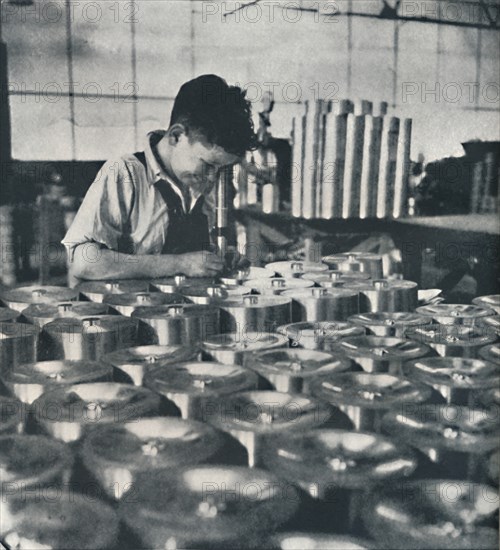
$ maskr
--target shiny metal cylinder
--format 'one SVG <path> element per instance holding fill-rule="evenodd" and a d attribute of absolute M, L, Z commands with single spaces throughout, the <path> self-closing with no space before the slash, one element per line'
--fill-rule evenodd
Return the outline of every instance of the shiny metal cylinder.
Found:
<path fill-rule="evenodd" d="M 359 294 L 354 291 L 334 288 L 330 289 L 324 288 L 311 288 L 300 290 L 290 290 L 282 293 L 283 297 L 288 297 L 292 299 L 292 322 L 345 321 L 349 317 L 359 312 Z"/>
<path fill-rule="evenodd" d="M 321 351 L 297 349 L 290 349 L 263 351 L 256 353 L 248 359 L 246 366 L 258 372 L 277 392 L 292 393 L 308 393 L 310 382 L 321 376 L 345 371 L 350 368 L 350 361 Z"/>
<path fill-rule="evenodd" d="M 75 289 L 83 298 L 95 302 L 103 302 L 104 296 L 111 294 L 116 294 L 140 292 L 148 292 L 149 288 L 149 282 L 145 280 L 125 280 L 115 281 L 111 280 L 109 281 L 85 281 L 76 286 Z"/>
<path fill-rule="evenodd" d="M 418 464 L 415 454 L 405 446 L 398 445 L 386 437 L 369 433 L 318 429 L 296 434 L 279 435 L 269 442 L 263 454 L 263 463 L 266 469 L 272 471 L 292 484 L 300 487 L 313 501 L 320 501 L 322 506 L 315 502 L 310 508 L 301 510 L 301 515 L 312 515 L 318 508 L 322 508 L 322 518 L 328 517 L 328 522 L 318 526 L 318 530 L 356 532 L 361 519 L 362 510 L 368 490 L 380 484 L 388 484 L 411 475 Z"/>
<path fill-rule="evenodd" d="M 0 395 L 0 435 L 3 436 L 9 434 L 22 433 L 27 419 L 27 410 L 25 404 L 21 402 L 17 399 Z"/>
<path fill-rule="evenodd" d="M 349 429 L 352 425 L 344 414 L 325 403 L 309 396 L 272 391 L 249 391 L 226 397 L 206 410 L 205 420 L 216 427 L 230 434 L 240 442 L 247 450 L 249 467 L 254 467 L 262 464 L 263 453 L 272 439 L 281 433 L 289 434 L 300 431 L 306 431 L 323 426 L 342 429 Z"/>
<path fill-rule="evenodd" d="M 500 315 L 500 294 L 495 295 L 489 295 L 477 297 L 472 300 L 472 303 L 484 308 L 492 309 L 496 311 L 497 315 Z"/>
<path fill-rule="evenodd" d="M 150 344 L 170 346 L 198 344 L 205 339 L 220 332 L 220 308 L 193 304 L 179 304 L 167 306 L 137 308 L 130 318 L 139 320 L 138 339 L 141 344 Z"/>
<path fill-rule="evenodd" d="M 242 467 L 219 465 L 200 466 L 189 466 L 180 470 L 161 470 L 138 475 L 133 499 L 123 498 L 119 506 L 120 515 L 126 525 L 139 539 L 143 548 L 237 548 L 243 545 L 256 549 L 262 537 L 275 531 L 295 514 L 299 502 L 287 496 L 285 487 L 280 479 L 270 472 Z"/>
<path fill-rule="evenodd" d="M 180 304 L 186 301 L 182 295 L 178 294 L 168 294 L 160 292 L 139 292 L 133 293 L 110 294 L 103 297 L 103 303 L 107 304 L 111 309 L 122 315 L 130 317 L 135 310 L 140 307 L 156 307 L 164 305 Z"/>
<path fill-rule="evenodd" d="M 370 279 L 369 275 L 361 272 L 345 272 L 338 270 L 329 270 L 317 273 L 311 272 L 304 273 L 303 278 L 314 281 L 318 285 L 326 288 L 339 287 L 355 282 L 365 281 Z"/>
<path fill-rule="evenodd" d="M 50 286 L 35 285 L 31 286 L 23 286 L 7 290 L 0 291 L 0 298 L 6 306 L 16 311 L 21 312 L 27 307 L 32 304 L 38 304 L 57 303 L 63 301 L 72 301 L 77 299 L 78 293 L 76 290 L 57 286 Z"/>
<path fill-rule="evenodd" d="M 23 363 L 36 361 L 37 356 L 39 332 L 38 328 L 24 323 L 6 322 L 0 324 L 0 377 L 2 377 L 19 365 Z"/>
<path fill-rule="evenodd" d="M 286 291 L 296 291 L 315 286 L 313 281 L 300 278 L 294 278 L 274 277 L 272 278 L 265 278 L 249 280 L 245 281 L 245 286 L 262 295 L 266 296 L 279 295 Z"/>
<path fill-rule="evenodd" d="M 31 412 L 36 423 L 50 435 L 67 443 L 77 441 L 90 429 L 97 425 L 119 423 L 132 422 L 144 417 L 156 416 L 160 414 L 162 406 L 161 396 L 145 388 L 139 388 L 131 385 L 108 382 L 100 382 L 64 386 L 44 393 L 31 405 Z"/>
<path fill-rule="evenodd" d="M 74 318 L 79 319 L 109 314 L 109 307 L 105 304 L 99 303 L 74 301 L 72 302 L 60 302 L 52 304 L 32 304 L 22 311 L 22 319 L 32 324 L 42 327 L 51 322 L 57 319 L 64 318 Z"/>
<path fill-rule="evenodd" d="M 131 382 L 138 387 L 142 385 L 145 373 L 152 368 L 159 366 L 164 366 L 197 359 L 200 351 L 194 346 L 177 346 L 147 345 L 118 350 L 102 357 L 102 362 L 112 366 L 115 373 L 115 381 L 122 382 Z"/>
<path fill-rule="evenodd" d="M 216 284 L 217 282 L 215 278 L 189 278 L 184 275 L 180 274 L 172 277 L 154 279 L 150 281 L 150 289 L 170 294 L 175 293 L 180 293 L 183 288 L 192 285 L 203 285 L 210 286 Z"/>
<path fill-rule="evenodd" d="M 266 268 L 250 266 L 250 267 L 243 269 L 239 269 L 233 272 L 220 277 L 220 283 L 228 285 L 245 284 L 245 281 L 249 280 L 274 277 L 275 275 L 274 271 Z"/>
<path fill-rule="evenodd" d="M 106 354 L 119 349 L 129 347 L 136 343 L 137 333 L 137 322 L 131 319 L 116 315 L 106 315 L 80 319 L 70 318 L 58 319 L 44 326 L 42 332 L 39 359 L 44 360 L 85 360 L 96 361 Z"/>
<path fill-rule="evenodd" d="M 426 344 L 435 350 L 437 354 L 443 357 L 457 357 L 474 358 L 478 357 L 479 350 L 486 345 L 492 343 L 496 340 L 496 336 L 487 333 L 479 327 L 474 327 L 463 325 L 449 325 L 432 324 L 408 330 L 406 334 L 407 338 Z"/>
<path fill-rule="evenodd" d="M 380 279 L 384 277 L 383 268 L 383 261 L 381 256 L 375 254 L 360 252 L 351 252 L 327 256 L 322 258 L 322 261 L 332 270 L 337 270 L 345 272 L 360 272 L 368 275 L 373 279 Z"/>
<path fill-rule="evenodd" d="M 382 279 L 375 279 L 364 282 L 354 282 L 343 286 L 348 289 L 359 292 L 359 308 L 360 312 L 413 312 L 418 305 L 418 296 L 417 283 L 411 281 Z"/>
<path fill-rule="evenodd" d="M 481 328 L 483 330 L 488 334 L 496 335 L 498 339 L 500 336 L 500 315 L 495 315 L 488 317 L 483 317 L 477 321 L 476 326 Z"/>
<path fill-rule="evenodd" d="M 326 533 L 304 532 L 284 532 L 272 536 L 265 544 L 265 548 L 269 548 L 273 550 L 376 550 L 375 542 L 352 536 Z"/>
<path fill-rule="evenodd" d="M 211 461 L 224 449 L 225 435 L 205 423 L 169 417 L 150 417 L 127 423 L 102 425 L 90 431 L 83 441 L 82 452 L 83 463 L 85 467 L 99 483 L 104 492 L 111 498 L 119 501 L 135 484 L 137 475 L 160 469 L 169 469 Z"/>
<path fill-rule="evenodd" d="M 447 475 L 456 479 L 480 480 L 482 475 L 481 466 L 481 457 L 497 448 L 500 435 L 500 428 L 498 424 L 498 410 L 493 410 L 452 405 L 439 405 L 408 403 L 387 413 L 382 420 L 382 427 L 385 433 L 419 450 L 430 461 L 426 471 L 434 476 Z"/>
<path fill-rule="evenodd" d="M 325 321 L 319 322 L 308 322 L 292 323 L 278 327 L 277 331 L 288 338 L 291 347 L 296 347 L 313 350 L 319 350 L 328 351 L 330 346 L 347 337 L 361 336 L 365 334 L 365 329 L 345 322 Z"/>
<path fill-rule="evenodd" d="M 238 334 L 245 334 L 249 332 L 265 333 L 274 332 L 278 326 L 291 322 L 291 299 L 280 296 L 264 296 L 248 295 L 239 300 L 235 300 L 229 299 L 218 303 L 221 313 L 221 328 L 220 332 L 234 332 Z"/>
<path fill-rule="evenodd" d="M 69 482 L 73 463 L 73 456 L 68 447 L 61 442 L 45 436 L 31 435 L 5 435 L 0 437 L 0 470 L 2 474 L 2 481 L 3 489 L 23 488 L 24 489 L 32 488 L 36 490 L 46 486 L 54 487 Z"/>
<path fill-rule="evenodd" d="M 204 341 L 202 345 L 202 349 L 205 356 L 210 360 L 215 361 L 229 365 L 237 365 L 246 366 L 247 359 L 252 357 L 252 354 L 258 351 L 288 347 L 288 339 L 282 335 L 277 333 L 270 333 L 266 334 L 260 333 L 248 332 L 244 334 L 232 333 L 227 333 L 216 335 Z"/>
<path fill-rule="evenodd" d="M 18 321 L 20 316 L 20 312 L 16 311 L 16 310 L 4 307 L 0 307 L 0 323 L 9 322 L 14 322 Z"/>
<path fill-rule="evenodd" d="M 495 314 L 494 310 L 472 305 L 460 304 L 444 304 L 440 303 L 423 306 L 416 309 L 416 313 L 427 317 L 440 324 L 449 325 L 464 325 L 471 326 L 476 324 L 481 319 Z"/>
<path fill-rule="evenodd" d="M 476 398 L 476 393 L 485 391 L 500 384 L 500 372 L 496 365 L 485 360 L 453 357 L 430 357 L 406 362 L 403 367 L 403 374 L 410 379 L 432 387 L 440 393 L 448 404 L 473 406 Z"/>
<path fill-rule="evenodd" d="M 282 277 L 302 277 L 304 273 L 308 272 L 313 273 L 318 273 L 327 271 L 329 267 L 325 264 L 320 262 L 298 261 L 292 260 L 290 261 L 283 261 L 273 262 L 266 264 L 265 268 L 273 271 Z"/>
<path fill-rule="evenodd" d="M 382 418 L 385 412 L 393 408 L 400 409 L 408 403 L 415 407 L 429 399 L 432 393 L 432 389 L 422 385 L 416 384 L 405 379 L 387 374 L 351 373 L 342 373 L 313 381 L 310 386 L 311 394 L 327 402 L 343 411 L 350 419 L 357 431 L 380 432 Z"/>
<path fill-rule="evenodd" d="M 0 505 L 0 515 L 2 519 L 2 541 L 8 548 L 31 549 L 37 548 L 82 549 L 108 549 L 115 548 L 118 542 L 119 522 L 116 514 L 111 507 L 101 502 L 93 495 L 91 499 L 87 494 L 79 494 L 73 489 L 66 490 L 48 489 L 44 490 L 41 496 L 39 490 L 29 493 L 20 489 L 2 498 Z"/>
<path fill-rule="evenodd" d="M 397 376 L 402 376 L 402 367 L 404 362 L 432 355 L 431 349 L 427 346 L 421 343 L 398 338 L 392 338 L 373 336 L 360 336 L 362 337 L 346 338 L 331 347 L 331 353 L 342 356 L 343 355 L 359 368 L 368 373 L 388 373 Z"/>
<path fill-rule="evenodd" d="M 86 361 L 66 361 L 57 360 L 18 365 L 15 370 L 9 373 L 3 378 L 3 382 L 10 393 L 26 404 L 30 405 L 43 393 L 57 388 L 62 385 L 68 385 L 84 383 L 112 381 L 113 372 L 111 367 L 101 363 Z"/>
<path fill-rule="evenodd" d="M 187 362 L 174 364 L 166 368 L 153 368 L 144 376 L 144 386 L 164 396 L 175 404 L 179 408 L 182 418 L 204 421 L 214 408 L 214 402 L 220 397 L 243 391 L 252 390 L 258 388 L 258 377 L 255 372 L 236 365 L 227 365 L 215 362 Z"/>
<path fill-rule="evenodd" d="M 482 484 L 474 484 L 451 478 L 445 479 L 419 479 L 385 487 L 373 492 L 364 507 L 365 527 L 370 536 L 384 548 L 396 548 L 404 550 L 419 549 L 466 550 L 471 548 L 494 549 L 498 548 L 498 496 L 495 488 Z"/>
<path fill-rule="evenodd" d="M 481 358 L 485 360 L 490 361 L 496 364 L 500 364 L 500 344 L 499 343 L 495 344 L 491 344 L 480 348 L 478 353 Z"/>
<path fill-rule="evenodd" d="M 369 334 L 382 337 L 389 337 L 404 338 L 408 329 L 425 325 L 430 324 L 431 320 L 427 317 L 415 313 L 407 312 L 373 312 L 371 313 L 361 313 L 353 316 L 348 319 L 349 322 L 365 328 Z"/>
<path fill-rule="evenodd" d="M 201 305 L 210 305 L 222 300 L 231 298 L 237 299 L 252 292 L 251 288 L 244 285 L 228 285 L 224 284 L 200 285 L 193 284 L 182 288 L 180 290 L 186 301 Z"/>

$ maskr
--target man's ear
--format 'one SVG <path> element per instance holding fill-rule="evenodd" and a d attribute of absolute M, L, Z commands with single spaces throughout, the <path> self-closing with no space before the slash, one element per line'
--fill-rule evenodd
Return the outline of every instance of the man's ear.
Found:
<path fill-rule="evenodd" d="M 183 134 L 187 136 L 187 130 L 185 126 L 181 124 L 177 123 L 169 127 L 167 134 L 169 145 L 174 146 L 178 143 Z"/>

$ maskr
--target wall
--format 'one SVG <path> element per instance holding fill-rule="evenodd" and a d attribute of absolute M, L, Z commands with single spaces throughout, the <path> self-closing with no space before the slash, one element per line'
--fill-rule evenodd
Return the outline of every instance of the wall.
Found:
<path fill-rule="evenodd" d="M 208 2 L 184 0 L 86 1 L 37 0 L 31 8 L 2 3 L 3 38 L 8 47 L 14 158 L 28 160 L 102 159 L 140 149 L 146 131 L 167 125 L 172 101 L 180 84 L 198 73 L 215 72 L 246 87 L 257 108 L 262 92 L 273 86 L 277 103 L 272 119 L 274 135 L 288 137 L 293 115 L 302 109 L 294 100 L 319 97 L 384 100 L 394 103 L 392 113 L 415 118 L 412 158 L 423 152 L 427 160 L 461 153 L 461 140 L 499 138 L 499 32 L 413 22 L 401 23 L 357 17 L 317 15 L 291 9 L 296 2 L 263 1 L 260 7 L 249 6 L 224 19 L 223 14 L 239 3 L 230 2 Z M 380 12 L 381 0 L 321 2 L 325 14 L 351 7 L 360 13 Z M 418 1 L 402 4 L 407 13 L 424 14 L 445 2 Z M 74 83 L 74 98 L 69 98 L 69 81 Z M 473 16 L 463 11 L 461 20 L 472 20 Z M 458 12 L 448 11 L 445 15 L 452 20 Z M 321 5 L 310 1 L 308 7 Z"/>

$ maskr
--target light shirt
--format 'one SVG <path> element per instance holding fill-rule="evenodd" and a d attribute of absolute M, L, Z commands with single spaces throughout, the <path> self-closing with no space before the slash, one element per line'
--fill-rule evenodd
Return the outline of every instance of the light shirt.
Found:
<path fill-rule="evenodd" d="M 132 246 L 133 254 L 160 254 L 167 237 L 169 218 L 166 204 L 155 184 L 164 179 L 180 197 L 184 211 L 187 212 L 189 198 L 165 172 L 155 154 L 155 145 L 166 132 L 159 130 L 148 134 L 144 150 L 147 168 L 133 154 L 124 156 L 114 161 L 109 161 L 104 164 L 89 189 L 75 217 L 62 242 L 68 252 L 69 262 L 73 260 L 74 250 L 78 245 L 86 243 L 96 243 L 111 250 L 117 250 L 122 236 L 126 234 Z M 215 200 L 214 191 L 205 197 L 203 212 L 207 215 L 210 229 L 215 224 Z M 192 194 L 189 209 L 194 207 L 200 195 Z"/>

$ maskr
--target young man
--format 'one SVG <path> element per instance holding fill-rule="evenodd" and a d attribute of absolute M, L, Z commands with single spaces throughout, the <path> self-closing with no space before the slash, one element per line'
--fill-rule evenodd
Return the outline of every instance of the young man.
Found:
<path fill-rule="evenodd" d="M 76 216 L 63 241 L 68 251 L 71 275 L 79 279 L 156 278 L 182 273 L 188 276 L 214 276 L 224 268 L 223 260 L 215 254 L 208 252 L 210 243 L 209 232 L 214 223 L 214 201 L 210 194 L 213 189 L 221 169 L 237 163 L 246 152 L 254 147 L 255 137 L 251 115 L 251 105 L 240 88 L 228 85 L 223 79 L 214 75 L 203 75 L 184 84 L 176 97 L 168 130 L 149 133 L 144 153 L 136 153 L 105 164 L 91 186 Z"/>

